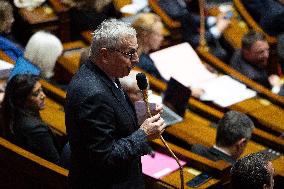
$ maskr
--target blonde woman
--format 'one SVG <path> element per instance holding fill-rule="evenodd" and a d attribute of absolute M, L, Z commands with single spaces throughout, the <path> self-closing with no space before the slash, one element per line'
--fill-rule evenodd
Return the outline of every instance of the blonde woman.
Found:
<path fill-rule="evenodd" d="M 151 13 L 141 13 L 143 14 L 139 14 L 132 24 L 132 25 L 135 29 L 137 33 L 137 37 L 139 48 L 138 47 L 139 63 L 136 65 L 141 68 L 145 71 L 157 78 L 161 80 L 166 81 L 160 74 L 149 55 L 149 52 L 154 51 L 159 49 L 161 44 L 163 40 L 162 29 L 163 31 L 163 25 L 159 16 L 155 14 Z"/>

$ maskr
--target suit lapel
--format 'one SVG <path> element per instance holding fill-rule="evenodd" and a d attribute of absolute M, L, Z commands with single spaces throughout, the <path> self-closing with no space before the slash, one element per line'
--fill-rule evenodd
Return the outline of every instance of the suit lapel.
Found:
<path fill-rule="evenodd" d="M 114 83 L 113 83 L 111 87 L 111 89 L 114 95 L 119 102 L 121 104 L 125 111 L 126 112 L 128 113 L 132 120 L 135 124 L 136 126 L 136 119 L 134 118 L 135 114 L 133 113 L 131 105 L 128 103 L 132 103 L 127 101 L 130 101 L 126 99 L 128 99 L 128 98 L 127 94 L 123 94 L 125 95 L 124 97 L 121 90 L 120 92 L 120 89 L 116 87 Z"/>
<path fill-rule="evenodd" d="M 123 108 L 128 114 L 131 118 L 135 126 L 138 124 L 136 124 L 137 122 L 135 116 L 136 116 L 135 111 L 131 105 L 130 103 L 131 103 L 127 95 L 128 94 L 125 94 L 125 98 L 119 88 L 117 88 L 112 80 L 98 67 L 89 60 L 86 62 L 86 66 L 90 69 L 97 74 L 101 75 L 100 79 L 105 83 L 107 87 L 109 87 L 115 97 L 122 106 Z M 119 81 L 118 80 L 118 85 L 120 85 Z"/>

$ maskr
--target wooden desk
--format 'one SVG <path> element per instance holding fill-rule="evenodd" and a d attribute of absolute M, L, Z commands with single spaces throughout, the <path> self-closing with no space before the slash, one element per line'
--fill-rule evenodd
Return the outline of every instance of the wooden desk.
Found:
<path fill-rule="evenodd" d="M 208 147 L 212 147 L 215 143 L 216 133 L 216 129 L 212 127 L 209 127 L 208 124 L 203 124 L 200 122 L 194 122 L 189 118 L 192 117 L 192 113 L 187 112 L 186 116 L 186 120 L 182 123 L 171 126 L 167 128 L 165 132 L 173 137 L 178 138 L 178 139 L 188 143 L 189 144 L 194 144 L 198 143 Z M 242 156 L 244 156 L 254 152 L 258 152 L 263 150 L 267 148 L 266 147 L 253 141 L 249 141 L 245 150 Z M 284 171 L 283 173 L 284 165 L 284 158 L 282 155 L 281 157 L 277 159 L 272 161 L 273 164 L 277 174 L 282 176 L 283 178 L 284 176 Z"/>
<path fill-rule="evenodd" d="M 49 123 L 50 123 L 49 127 L 50 127 L 54 130 L 61 135 L 66 135 L 65 118 L 64 107 L 61 105 L 52 100 L 52 99 L 47 98 L 45 99 L 46 107 L 44 110 L 40 111 L 40 114 L 44 122 Z M 60 119 L 57 118 L 60 117 Z"/>
<path fill-rule="evenodd" d="M 58 34 L 62 42 L 65 42 L 70 41 L 71 35 L 70 30 L 71 32 L 70 21 L 70 17 L 69 12 L 71 7 L 68 6 L 60 2 L 62 1 L 59 0 L 48 0 L 49 3 L 59 18 L 59 29 Z"/>
<path fill-rule="evenodd" d="M 84 42 L 79 40 L 80 41 L 75 41 L 63 44 L 64 51 L 63 55 L 60 56 L 57 62 L 59 65 L 69 73 L 73 75 L 79 68 L 80 59 L 83 48 L 87 47 L 87 46 Z"/>
<path fill-rule="evenodd" d="M 33 154 L 15 145 L 1 137 L 0 138 L 0 151 L 1 155 L 0 162 L 0 188 L 41 188 L 46 189 L 50 188 L 59 189 L 63 189 L 68 188 L 67 180 L 68 170 L 64 169 Z"/>
<path fill-rule="evenodd" d="M 62 13 L 67 12 L 69 11 L 71 7 L 70 7 L 67 5 L 62 3 L 61 0 L 48 0 L 49 3 L 53 8 L 56 13 Z"/>
<path fill-rule="evenodd" d="M 168 175 L 161 178 L 161 182 L 168 184 L 166 183 L 168 183 L 175 188 L 180 188 L 180 175 L 179 170 L 178 170 Z M 192 187 L 188 187 L 186 184 L 186 182 L 192 179 L 196 176 L 189 172 L 189 168 L 191 168 L 186 166 L 183 169 L 184 173 L 184 177 L 185 183 L 184 188 L 194 188 Z M 196 188 L 207 188 L 216 184 L 220 181 L 214 178 L 211 178 L 209 181 L 203 184 Z"/>
<path fill-rule="evenodd" d="M 59 33 L 59 18 L 54 12 L 52 8 L 46 3 L 45 4 L 41 6 L 34 9 L 21 8 L 17 9 L 19 19 L 18 17 L 16 25 L 17 29 L 16 32 L 19 37 L 20 38 L 22 43 L 26 43 L 33 33 L 34 33 L 40 30 L 44 30 L 52 33 L 57 34 Z"/>
<path fill-rule="evenodd" d="M 19 13 L 26 22 L 32 26 L 37 24 L 41 24 L 53 22 L 58 21 L 58 17 L 57 16 L 54 12 L 52 8 L 46 4 L 44 5 L 39 7 L 31 10 L 26 8 L 21 8 L 19 9 Z"/>

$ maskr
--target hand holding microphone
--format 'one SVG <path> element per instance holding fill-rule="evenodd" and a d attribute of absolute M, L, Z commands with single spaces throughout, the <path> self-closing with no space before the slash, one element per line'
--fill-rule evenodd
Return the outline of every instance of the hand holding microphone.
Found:
<path fill-rule="evenodd" d="M 166 126 L 164 122 L 163 118 L 161 118 L 159 113 L 152 117 L 152 115 L 149 106 L 148 99 L 148 95 L 147 91 L 148 83 L 145 74 L 139 73 L 136 75 L 137 83 L 137 84 L 139 88 L 143 93 L 143 98 L 146 105 L 148 116 L 149 118 L 144 121 L 140 128 L 141 129 L 145 132 L 148 137 L 148 140 L 153 140 L 159 138 Z M 162 107 L 160 106 L 158 106 L 155 110 L 157 111 L 155 112 L 160 112 L 162 111 Z"/>
<path fill-rule="evenodd" d="M 140 125 L 140 129 L 141 129 L 146 133 L 148 140 L 153 140 L 159 138 L 162 133 L 163 132 L 165 128 L 165 124 L 163 119 L 160 116 L 160 114 L 156 114 L 156 115 L 145 120 L 141 126 Z"/>

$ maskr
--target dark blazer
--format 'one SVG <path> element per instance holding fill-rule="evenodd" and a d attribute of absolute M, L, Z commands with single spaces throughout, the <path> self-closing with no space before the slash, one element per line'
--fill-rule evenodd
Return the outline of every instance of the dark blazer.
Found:
<path fill-rule="evenodd" d="M 283 32 L 284 32 L 284 5 L 283 5 L 276 0 L 242 0 L 242 2 L 250 14 L 251 14 L 255 21 L 259 23 L 260 25 L 268 34 L 273 35 L 277 35 Z"/>
<path fill-rule="evenodd" d="M 193 144 L 191 148 L 191 151 L 202 156 L 214 161 L 223 160 L 232 164 L 234 164 L 236 160 L 230 156 L 224 153 L 213 147 L 209 148 L 206 147 L 202 145 L 198 144 Z"/>
<path fill-rule="evenodd" d="M 284 85 L 281 85 L 280 90 L 278 94 L 278 95 L 283 96 L 284 96 Z"/>
<path fill-rule="evenodd" d="M 65 109 L 66 115 L 66 124 L 71 150 L 71 166 L 69 175 L 71 188 L 78 188 L 144 188 L 144 183 L 142 173 L 140 156 L 148 153 L 150 149 L 146 135 L 142 130 L 138 129 L 136 115 L 133 107 L 127 95 L 122 93 L 120 89 L 116 87 L 113 81 L 101 70 L 89 60 L 82 65 L 72 80 L 67 91 L 67 100 Z"/>
<path fill-rule="evenodd" d="M 230 62 L 230 66 L 242 74 L 260 84 L 269 89 L 271 88 L 271 86 L 268 80 L 268 75 L 264 69 L 261 69 L 254 66 L 249 63 L 242 57 L 241 50 L 237 50 L 233 55 Z"/>
<path fill-rule="evenodd" d="M 40 119 L 39 114 L 24 112 L 26 113 L 18 113 L 15 119 L 15 123 L 13 127 L 14 135 L 12 135 L 12 141 L 18 145 L 39 156 L 45 159 L 54 163 L 59 164 L 59 159 L 60 159 L 58 151 L 58 146 L 53 134 L 47 125 Z"/>

